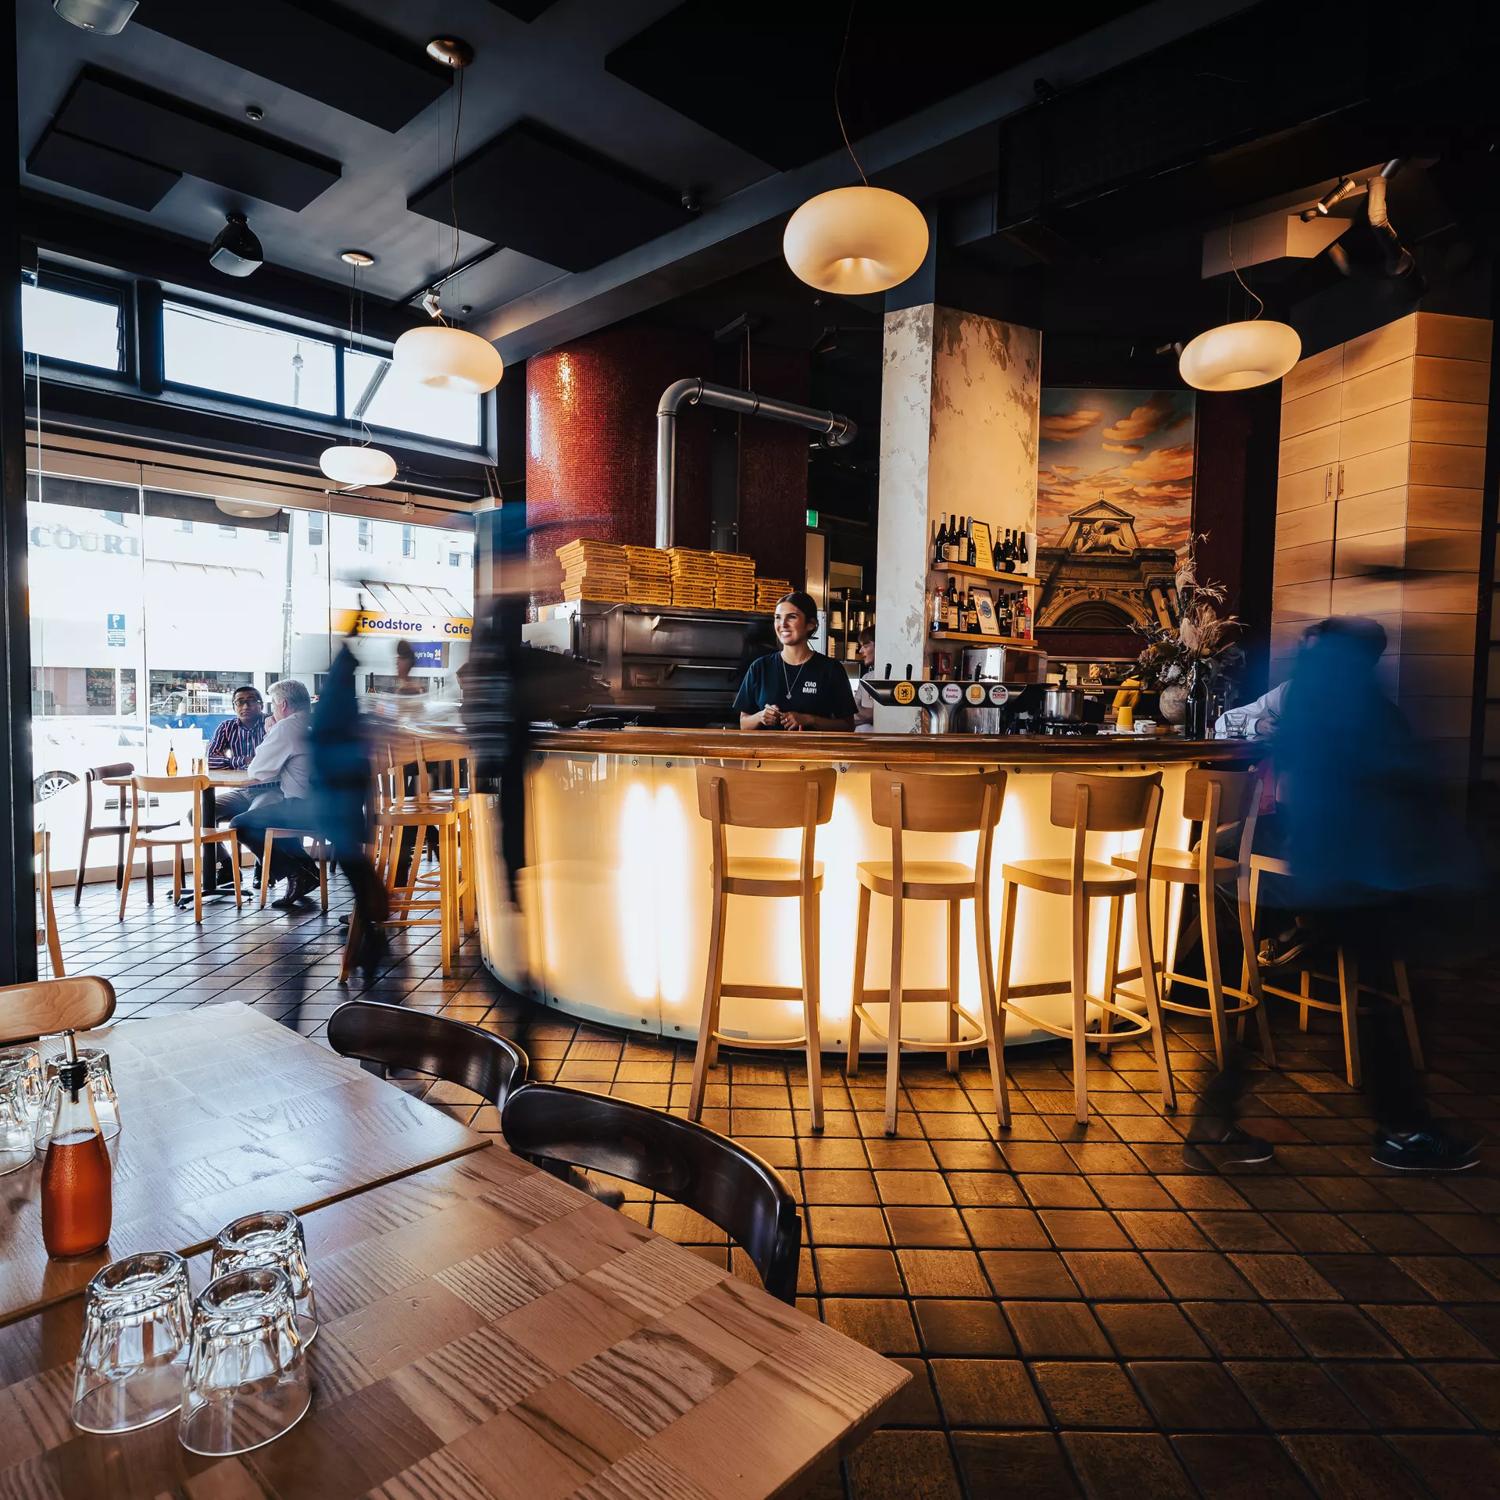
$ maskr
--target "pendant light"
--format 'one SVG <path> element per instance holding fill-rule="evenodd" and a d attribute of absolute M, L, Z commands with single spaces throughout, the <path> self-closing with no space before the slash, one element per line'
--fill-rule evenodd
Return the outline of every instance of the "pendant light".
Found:
<path fill-rule="evenodd" d="M 361 419 L 360 426 L 364 435 L 364 442 L 331 446 L 321 453 L 319 461 L 320 469 L 326 477 L 345 488 L 385 485 L 396 476 L 397 465 L 393 457 L 383 450 L 371 445 L 368 429 Z M 374 257 L 362 250 L 342 251 L 340 258 L 351 267 L 351 282 L 348 349 L 351 354 L 355 347 L 355 320 L 356 306 L 360 307 L 362 328 L 362 302 L 358 280 L 360 271 L 374 265 Z M 351 438 L 355 418 L 351 415 Z"/>
<path fill-rule="evenodd" d="M 393 368 L 404 378 L 433 389 L 481 396 L 494 388 L 503 376 L 504 366 L 500 354 L 490 342 L 477 335 L 449 324 L 444 318 L 435 288 L 423 298 L 423 307 L 437 320 L 435 325 L 410 329 L 397 338 L 393 354 Z M 450 206 L 453 222 L 453 247 L 449 268 L 442 282 L 452 278 L 458 263 L 460 235 L 456 206 L 456 167 L 463 100 L 464 70 L 473 59 L 473 49 L 457 38 L 435 38 L 427 47 L 428 55 L 451 68 L 455 72 L 457 92 L 450 164 Z"/>
<path fill-rule="evenodd" d="M 1279 380 L 1297 363 L 1301 355 L 1301 340 L 1294 328 L 1284 322 L 1261 318 L 1265 302 L 1248 287 L 1234 262 L 1231 219 L 1228 237 L 1229 267 L 1243 290 L 1258 303 L 1256 313 L 1250 320 L 1228 322 L 1200 333 L 1181 350 L 1178 373 L 1187 385 L 1203 391 L 1235 391 L 1261 386 Z"/>
<path fill-rule="evenodd" d="M 820 290 L 845 295 L 880 293 L 905 281 L 920 267 L 928 251 L 929 230 L 922 212 L 910 199 L 886 189 L 871 187 L 850 142 L 841 111 L 839 91 L 855 5 L 852 0 L 834 83 L 834 106 L 844 144 L 861 178 L 861 185 L 835 189 L 813 196 L 793 213 L 784 231 L 783 256 L 798 279 Z"/>

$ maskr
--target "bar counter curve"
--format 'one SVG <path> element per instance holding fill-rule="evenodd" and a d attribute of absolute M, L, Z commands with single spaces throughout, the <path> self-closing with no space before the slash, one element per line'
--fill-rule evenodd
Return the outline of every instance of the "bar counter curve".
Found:
<path fill-rule="evenodd" d="M 1172 736 L 1072 738 L 823 734 L 652 729 L 538 731 L 527 768 L 527 865 L 520 875 L 517 906 L 509 902 L 499 850 L 497 798 L 477 798 L 476 834 L 481 946 L 486 966 L 506 986 L 582 1019 L 683 1040 L 695 1039 L 706 968 L 711 901 L 709 825 L 698 816 L 695 777 L 698 764 L 776 767 L 834 765 L 839 782 L 832 821 L 818 831 L 816 857 L 824 866 L 820 973 L 822 1041 L 826 1051 L 847 1049 L 859 860 L 890 858 L 889 833 L 870 818 L 871 770 L 1003 768 L 1010 774 L 993 860 L 991 930 L 998 954 L 1001 864 L 1021 857 L 1068 857 L 1071 833 L 1048 822 L 1048 788 L 1053 771 L 1163 772 L 1164 799 L 1158 842 L 1182 846 L 1189 833 L 1181 814 L 1184 774 L 1191 766 L 1247 763 L 1258 753 L 1249 741 L 1189 741 Z M 726 983 L 791 985 L 799 983 L 796 902 L 731 899 L 724 972 Z M 1068 903 L 1021 893 L 1013 970 L 1017 994 L 1065 977 Z M 932 989 L 944 984 L 947 921 L 941 903 L 907 903 L 905 986 Z M 794 1035 L 800 1030 L 799 1002 L 725 999 L 721 1030 L 752 1040 Z M 801 831 L 733 830 L 730 849 L 737 854 L 796 858 Z M 880 899 L 873 906 L 866 987 L 889 986 L 890 903 Z M 907 835 L 907 858 L 973 861 L 976 835 Z M 965 907 L 959 948 L 961 999 L 972 1012 L 980 1007 L 971 907 Z M 947 1025 L 941 1006 L 917 1001 L 904 1008 L 903 1031 L 936 1039 Z M 1102 984 L 1107 923 L 1090 923 L 1090 991 Z M 1043 1019 L 1065 1020 L 1070 1001 L 1060 993 L 1027 1002 Z M 1136 842 L 1126 835 L 1098 838 L 1089 855 L 1106 859 Z M 1139 963 L 1134 942 L 1127 936 L 1120 960 L 1126 973 Z M 1012 1019 L 1007 1042 L 1041 1039 Z M 861 1047 L 880 1053 L 885 1044 L 871 1037 Z"/>

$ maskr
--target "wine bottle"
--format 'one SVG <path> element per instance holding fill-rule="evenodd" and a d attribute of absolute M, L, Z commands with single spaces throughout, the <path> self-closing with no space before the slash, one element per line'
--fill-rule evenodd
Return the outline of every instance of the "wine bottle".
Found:
<path fill-rule="evenodd" d="M 961 629 L 958 598 L 955 580 L 950 575 L 945 601 L 945 631 L 957 632 Z"/>
<path fill-rule="evenodd" d="M 1002 551 L 1003 555 L 1002 570 L 1007 573 L 1015 572 L 1017 557 L 1014 529 L 1008 528 Z"/>
<path fill-rule="evenodd" d="M 944 519 L 940 517 L 937 523 L 934 535 L 932 558 L 933 568 L 940 568 L 946 559 L 947 529 Z"/>
<path fill-rule="evenodd" d="M 966 633 L 978 635 L 980 631 L 980 623 L 977 605 L 974 599 L 972 589 L 966 592 L 964 613 Z"/>
<path fill-rule="evenodd" d="M 1019 533 L 1019 544 L 1018 561 L 1024 569 L 1029 560 L 1027 532 L 1022 529 Z"/>
<path fill-rule="evenodd" d="M 950 563 L 956 563 L 961 560 L 959 523 L 957 515 L 950 515 L 949 543 L 948 543 L 946 560 Z"/>
<path fill-rule="evenodd" d="M 972 567 L 976 566 L 977 550 L 972 519 L 971 518 L 967 532 L 966 541 L 966 561 L 968 566 Z"/>
<path fill-rule="evenodd" d="M 930 630 L 933 635 L 940 635 L 946 627 L 946 610 L 945 597 L 941 588 L 935 587 L 932 592 L 930 618 Z"/>
<path fill-rule="evenodd" d="M 1012 632 L 1012 621 L 1011 608 L 1008 596 L 1002 595 L 996 610 L 996 620 L 998 630 L 1001 636 L 1010 636 Z"/>
<path fill-rule="evenodd" d="M 1013 620 L 1013 630 L 1016 637 L 1023 639 L 1031 639 L 1031 615 L 1029 602 L 1024 591 L 1017 596 Z"/>

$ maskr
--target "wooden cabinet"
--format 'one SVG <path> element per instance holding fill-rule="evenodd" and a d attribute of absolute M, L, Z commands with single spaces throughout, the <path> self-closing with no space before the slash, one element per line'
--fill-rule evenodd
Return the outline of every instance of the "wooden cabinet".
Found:
<path fill-rule="evenodd" d="M 1284 677 L 1305 624 L 1331 614 L 1361 614 L 1378 618 L 1391 638 L 1385 676 L 1420 731 L 1436 739 L 1468 739 L 1478 604 L 1484 464 L 1489 402 L 1491 325 L 1488 320 L 1416 313 L 1301 361 L 1283 380 L 1273 587 L 1272 678 Z"/>

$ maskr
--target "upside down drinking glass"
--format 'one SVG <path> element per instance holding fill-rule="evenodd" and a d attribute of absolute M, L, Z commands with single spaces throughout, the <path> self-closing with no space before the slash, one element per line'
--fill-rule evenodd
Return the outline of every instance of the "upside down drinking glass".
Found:
<path fill-rule="evenodd" d="M 99 1270 L 89 1282 L 85 1296 L 85 1328 L 74 1380 L 72 1421 L 81 1430 L 98 1433 L 120 1433 L 148 1425 L 176 1413 L 182 1402 L 183 1378 L 189 1350 L 191 1308 L 187 1267 L 179 1255 L 163 1251 L 130 1255 Z"/>
<path fill-rule="evenodd" d="M 316 1337 L 318 1326 L 316 1305 L 308 1263 L 304 1232 L 300 1219 L 291 1211 L 272 1210 L 245 1215 L 227 1225 L 220 1231 L 213 1250 L 212 1273 L 215 1277 L 247 1267 L 271 1267 L 284 1271 L 290 1282 L 302 1343 L 310 1345 Z"/>

